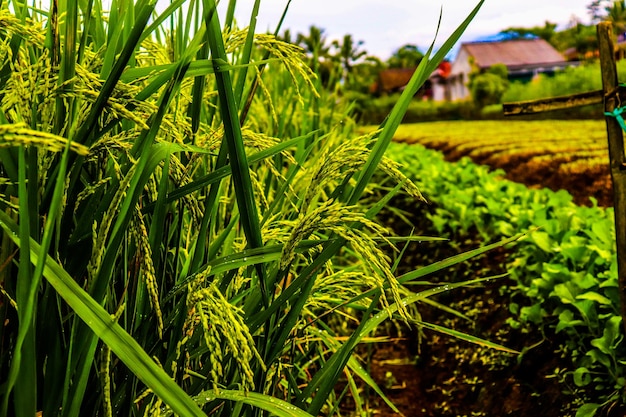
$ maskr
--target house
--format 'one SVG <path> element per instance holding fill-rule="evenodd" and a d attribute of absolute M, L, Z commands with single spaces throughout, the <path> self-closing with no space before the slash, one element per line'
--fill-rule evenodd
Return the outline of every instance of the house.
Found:
<path fill-rule="evenodd" d="M 503 64 L 507 67 L 509 80 L 530 81 L 535 75 L 543 73 L 552 74 L 557 71 L 578 63 L 569 61 L 546 41 L 542 39 L 515 39 L 511 40 L 492 42 L 474 42 L 461 44 L 459 51 L 447 77 L 442 77 L 436 74 L 431 77 L 434 100 L 457 100 L 469 98 L 470 93 L 467 86 L 470 73 L 476 69 L 485 70 L 496 64 Z"/>
<path fill-rule="evenodd" d="M 403 91 L 406 86 L 415 72 L 416 68 L 391 68 L 379 72 L 377 80 L 370 88 L 370 93 L 377 95 L 390 94 Z M 431 76 L 431 78 L 436 76 L 445 78 L 449 75 L 451 68 L 451 63 L 445 59 Z M 417 95 L 426 98 L 433 98 L 432 82 L 430 78 L 420 90 Z"/>
<path fill-rule="evenodd" d="M 372 93 L 378 95 L 395 93 L 403 90 L 410 80 L 416 68 L 392 68 L 390 69 L 386 69 L 379 72 L 376 82 L 371 86 L 370 91 Z"/>

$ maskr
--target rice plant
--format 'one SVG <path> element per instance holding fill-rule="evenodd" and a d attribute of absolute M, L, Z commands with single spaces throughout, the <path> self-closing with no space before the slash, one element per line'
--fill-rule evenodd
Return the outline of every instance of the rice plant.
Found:
<path fill-rule="evenodd" d="M 334 389 L 340 376 L 358 377 L 382 395 L 352 351 L 383 320 L 396 318 L 420 324 L 412 305 L 450 286 L 414 293 L 405 285 L 465 257 L 461 256 L 397 278 L 392 261 L 380 247 L 394 247 L 385 230 L 372 219 L 401 186 L 418 199 L 419 192 L 383 154 L 412 96 L 457 40 L 483 1 L 436 54 L 431 48 L 393 112 L 377 133 L 358 137 L 346 106 L 330 92 L 322 91 L 301 50 L 268 34 L 254 34 L 258 1 L 249 22 L 234 22 L 235 0 L 228 1 L 225 21 L 221 23 L 215 0 L 172 0 L 164 12 L 157 13 L 154 0 L 112 0 L 108 8 L 98 0 L 51 0 L 49 5 L 15 0 L 0 3 L 0 277 L 2 294 L 0 339 L 1 415 L 88 416 L 138 415 L 334 415 L 341 397 Z M 380 201 L 367 204 L 362 198 L 372 189 L 371 176 L 381 168 L 399 183 Z"/>

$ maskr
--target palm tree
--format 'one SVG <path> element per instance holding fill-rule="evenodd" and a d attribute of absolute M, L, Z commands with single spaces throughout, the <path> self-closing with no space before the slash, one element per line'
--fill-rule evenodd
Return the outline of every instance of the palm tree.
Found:
<path fill-rule="evenodd" d="M 626 30 L 626 0 L 614 0 L 611 6 L 604 7 L 607 13 L 606 20 L 612 22 L 616 33 L 619 34 L 623 34 Z"/>
<path fill-rule="evenodd" d="M 587 9 L 590 16 L 593 22 L 598 22 L 604 19 L 605 15 L 606 9 L 610 7 L 612 0 L 594 0 L 587 5 Z"/>
<path fill-rule="evenodd" d="M 333 78 L 334 66 L 330 52 L 331 45 L 328 44 L 324 29 L 314 26 L 309 26 L 309 35 L 298 33 L 296 43 L 303 47 L 310 59 L 310 68 L 317 74 L 322 85 L 326 86 L 330 85 Z"/>
<path fill-rule="evenodd" d="M 316 61 L 320 59 L 329 57 L 330 45 L 327 44 L 327 38 L 325 34 L 325 30 L 313 25 L 309 27 L 309 34 L 305 35 L 300 33 L 297 36 L 296 43 L 304 48 L 307 53 Z"/>
<path fill-rule="evenodd" d="M 367 51 L 359 48 L 365 43 L 361 40 L 355 43 L 355 42 L 351 34 L 346 34 L 343 38 L 342 42 L 336 41 L 333 42 L 333 46 L 338 50 L 338 54 L 336 56 L 339 60 L 346 74 L 351 72 L 353 64 L 360 59 L 367 56 Z"/>

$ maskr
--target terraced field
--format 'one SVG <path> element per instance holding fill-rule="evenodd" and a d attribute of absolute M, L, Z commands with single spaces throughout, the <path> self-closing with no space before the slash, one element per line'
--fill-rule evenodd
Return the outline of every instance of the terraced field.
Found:
<path fill-rule="evenodd" d="M 409 143 L 420 143 L 428 147 L 442 151 L 448 161 L 455 161 L 465 156 L 470 157 L 474 162 L 505 170 L 508 179 L 534 187 L 547 187 L 555 190 L 565 189 L 572 193 L 576 202 L 582 205 L 593 204 L 589 197 L 595 198 L 600 206 L 612 206 L 612 195 L 608 161 L 607 139 L 604 121 L 527 121 L 511 120 L 507 121 L 451 121 L 401 125 L 396 134 L 396 140 Z"/>

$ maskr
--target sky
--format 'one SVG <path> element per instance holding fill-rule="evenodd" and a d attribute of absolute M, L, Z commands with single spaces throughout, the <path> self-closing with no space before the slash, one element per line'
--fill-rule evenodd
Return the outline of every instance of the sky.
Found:
<path fill-rule="evenodd" d="M 324 29 L 329 41 L 340 39 L 346 34 L 352 34 L 355 41 L 364 41 L 362 48 L 370 54 L 386 60 L 399 47 L 406 44 L 416 44 L 424 52 L 432 42 L 437 29 L 437 22 L 442 11 L 442 20 L 436 45 L 442 44 L 477 4 L 479 0 L 292 0 L 283 28 L 290 28 L 292 33 L 308 33 L 309 26 L 315 25 Z M 560 28 L 565 28 L 574 16 L 584 23 L 590 23 L 586 7 L 592 0 L 485 0 L 482 8 L 461 39 L 463 43 L 489 36 L 509 27 L 524 27 L 543 26 L 546 20 L 558 24 Z M 257 31 L 274 30 L 288 0 L 261 0 Z M 240 26 L 246 26 L 255 0 L 238 0 L 236 17 Z"/>

